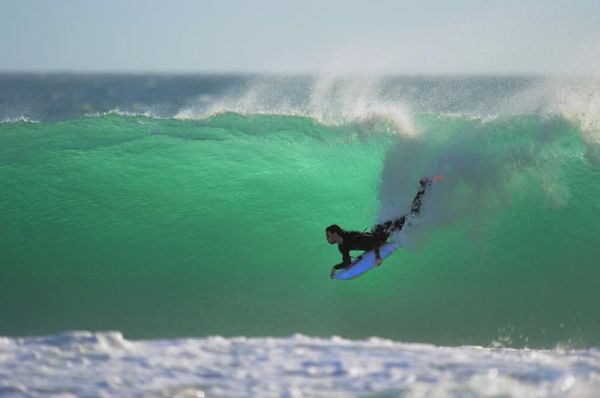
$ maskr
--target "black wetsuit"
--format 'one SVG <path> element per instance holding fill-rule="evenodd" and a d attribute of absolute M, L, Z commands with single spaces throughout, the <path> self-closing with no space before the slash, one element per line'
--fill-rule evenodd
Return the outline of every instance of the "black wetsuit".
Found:
<path fill-rule="evenodd" d="M 375 250 L 376 259 L 380 258 L 379 248 L 388 238 L 393 233 L 400 231 L 406 222 L 407 216 L 402 216 L 393 220 L 385 222 L 381 224 L 374 225 L 369 233 L 365 232 L 351 231 L 344 231 L 343 236 L 343 243 L 338 245 L 338 249 L 342 253 L 343 259 L 342 263 L 335 265 L 333 269 L 338 269 L 343 268 L 351 264 L 350 250 L 362 250 L 364 251 Z M 419 215 L 422 203 L 422 199 L 427 187 L 431 185 L 431 180 L 423 178 L 420 182 L 420 188 L 412 202 L 411 211 L 411 215 Z"/>
<path fill-rule="evenodd" d="M 351 250 L 360 250 L 367 251 L 375 249 L 376 258 L 380 258 L 379 247 L 381 244 L 385 242 L 385 239 L 382 240 L 371 233 L 363 233 L 356 231 L 344 231 L 343 236 L 343 243 L 338 245 L 338 248 L 343 258 L 343 262 L 334 266 L 335 269 L 343 268 L 351 264 L 351 258 L 349 252 Z"/>

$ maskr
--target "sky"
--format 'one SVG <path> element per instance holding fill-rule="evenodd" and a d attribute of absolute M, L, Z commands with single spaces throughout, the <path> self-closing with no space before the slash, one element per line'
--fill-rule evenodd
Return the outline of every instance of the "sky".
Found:
<path fill-rule="evenodd" d="M 177 0 L 167 1 L 145 0 L 0 0 L 0 71 L 47 72 L 69 72 L 262 73 L 318 73 L 427 74 L 511 73 L 540 74 L 600 74 L 600 0 L 526 0 L 488 1 L 484 0 L 422 1 L 279 0 L 221 1 Z"/>

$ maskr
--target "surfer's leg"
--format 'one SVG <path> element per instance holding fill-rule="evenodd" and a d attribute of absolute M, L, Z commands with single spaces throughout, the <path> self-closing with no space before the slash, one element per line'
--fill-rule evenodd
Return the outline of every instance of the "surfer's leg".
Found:
<path fill-rule="evenodd" d="M 422 200 L 427 188 L 431 183 L 431 180 L 425 178 L 420 180 L 420 188 L 412 202 L 411 209 L 411 215 L 418 215 L 422 204 Z M 388 235 L 390 235 L 401 230 L 405 224 L 407 216 L 403 216 L 398 218 L 391 221 L 388 230 Z"/>
<path fill-rule="evenodd" d="M 401 216 L 401 217 L 373 226 L 371 233 L 377 236 L 381 236 L 384 242 L 392 234 L 401 230 L 406 222 L 406 216 Z M 432 184 L 432 180 L 428 178 L 424 178 L 420 180 L 420 187 L 411 205 L 411 215 L 419 215 L 423 198 L 427 188 Z"/>
<path fill-rule="evenodd" d="M 385 242 L 389 237 L 391 235 L 395 232 L 401 230 L 406 220 L 406 216 L 402 216 L 400 217 L 389 221 L 383 222 L 385 223 L 375 225 L 371 230 L 372 234 L 380 238 L 382 242 Z"/>
<path fill-rule="evenodd" d="M 411 207 L 411 214 L 418 215 L 420 211 L 422 204 L 423 197 L 426 191 L 426 188 L 430 186 L 432 182 L 429 178 L 424 178 L 420 180 L 420 187 L 418 192 L 413 200 Z"/>
<path fill-rule="evenodd" d="M 402 216 L 400 217 L 395 219 L 391 221 L 391 225 L 389 229 L 389 235 L 390 235 L 401 230 L 403 227 L 406 221 L 406 216 Z"/>
<path fill-rule="evenodd" d="M 372 234 L 379 240 L 383 242 L 385 242 L 391 233 L 390 230 L 392 226 L 393 222 L 391 221 L 386 221 L 386 222 L 379 224 L 374 225 L 371 229 L 371 234 Z"/>

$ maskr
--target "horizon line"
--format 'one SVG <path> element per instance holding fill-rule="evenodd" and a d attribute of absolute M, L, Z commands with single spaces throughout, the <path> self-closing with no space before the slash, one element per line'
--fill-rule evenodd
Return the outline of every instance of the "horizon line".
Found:
<path fill-rule="evenodd" d="M 265 70 L 261 71 L 227 70 L 220 71 L 216 70 L 175 70 L 171 71 L 163 70 L 92 70 L 58 69 L 39 70 L 33 69 L 20 70 L 8 69 L 0 69 L 0 75 L 117 75 L 146 76 L 152 75 L 159 76 L 270 76 L 328 76 L 351 77 L 391 77 L 414 76 L 433 77 L 506 77 L 597 77 L 598 73 L 586 72 L 539 72 L 517 71 L 496 71 L 460 72 L 456 71 L 440 72 L 426 72 L 422 71 L 416 72 L 361 72 L 339 71 L 271 71 Z"/>

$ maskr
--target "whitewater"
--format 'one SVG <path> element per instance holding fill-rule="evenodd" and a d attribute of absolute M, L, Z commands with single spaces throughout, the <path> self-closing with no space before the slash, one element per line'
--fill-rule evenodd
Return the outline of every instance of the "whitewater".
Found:
<path fill-rule="evenodd" d="M 78 75 L 2 74 L 0 84 L 0 337 L 0 396 L 408 396 L 553 396 L 592 397 L 598 387 L 600 332 L 598 248 L 600 196 L 600 81 L 592 77 L 490 76 L 394 76 Z M 422 216 L 399 236 L 403 247 L 378 268 L 351 282 L 329 280 L 329 268 L 340 260 L 337 248 L 326 243 L 323 229 L 334 222 L 347 229 L 363 230 L 376 223 L 407 213 L 421 177 L 436 174 L 446 176 L 424 200 Z"/>

